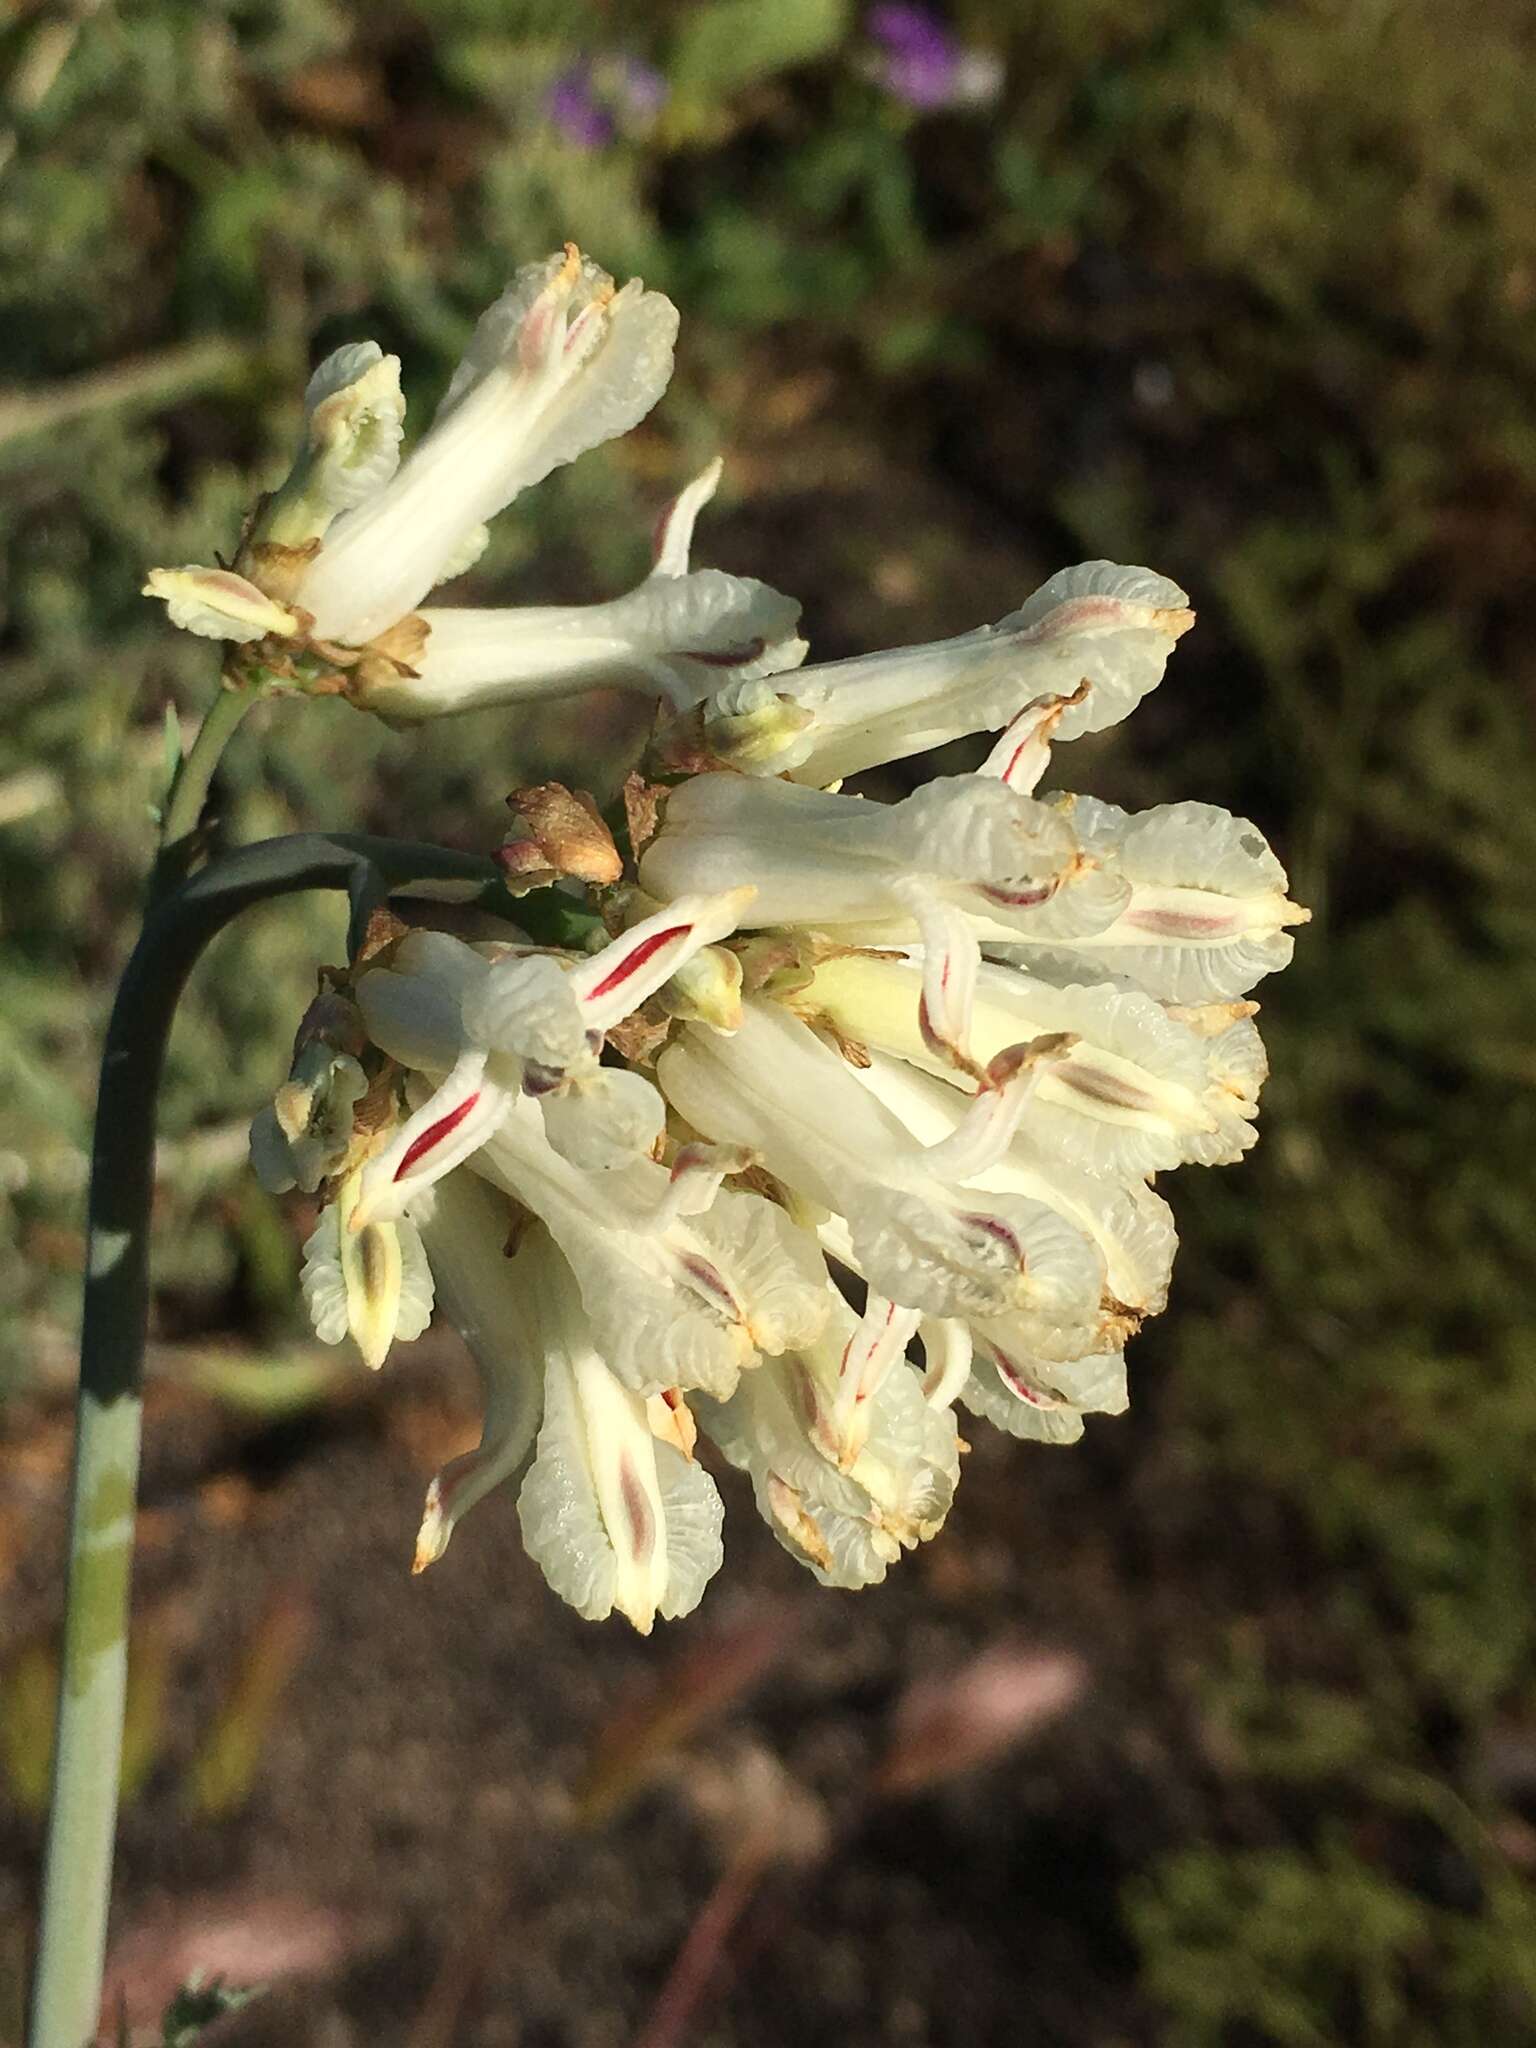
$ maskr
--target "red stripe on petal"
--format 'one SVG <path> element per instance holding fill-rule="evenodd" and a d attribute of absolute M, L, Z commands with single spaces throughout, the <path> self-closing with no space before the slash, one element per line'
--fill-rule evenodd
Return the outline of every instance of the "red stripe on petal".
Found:
<path fill-rule="evenodd" d="M 589 1000 L 595 1000 L 609 994 L 621 986 L 649 962 L 664 947 L 674 940 L 687 935 L 692 927 L 684 925 L 666 929 L 647 938 L 600 982 L 590 992 Z"/>
<path fill-rule="evenodd" d="M 444 1117 L 419 1136 L 406 1150 L 393 1178 L 397 1182 L 425 1155 L 451 1136 L 473 1109 L 480 1098 L 480 1090 L 469 1095 Z"/>

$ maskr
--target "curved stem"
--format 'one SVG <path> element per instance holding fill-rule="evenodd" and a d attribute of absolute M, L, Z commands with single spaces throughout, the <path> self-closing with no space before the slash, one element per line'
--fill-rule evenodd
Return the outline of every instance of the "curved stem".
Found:
<path fill-rule="evenodd" d="M 496 901 L 502 888 L 493 864 L 432 848 L 364 837 L 305 835 L 254 843 L 205 868 L 153 906 L 118 988 L 103 1052 L 92 1164 L 64 1638 L 38 1958 L 29 2035 L 30 2048 L 79 2048 L 95 2038 L 101 2000 L 125 1698 L 129 1591 L 140 1446 L 141 1382 L 149 1294 L 148 1231 L 153 1184 L 156 1097 L 172 1020 L 183 985 L 202 950 L 223 926 L 252 904 L 311 889 L 346 890 L 359 907 L 385 893 Z"/>

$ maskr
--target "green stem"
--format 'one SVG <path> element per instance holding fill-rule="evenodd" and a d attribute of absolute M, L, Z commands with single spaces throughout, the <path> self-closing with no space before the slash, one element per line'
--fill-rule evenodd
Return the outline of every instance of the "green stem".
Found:
<path fill-rule="evenodd" d="M 193 876 L 152 907 L 117 992 L 103 1054 L 92 1163 L 64 1637 L 38 1957 L 28 2048 L 81 2048 L 96 2036 L 104 1965 L 125 1696 L 129 1591 L 140 1446 L 141 1378 L 149 1296 L 148 1227 L 153 1180 L 156 1095 L 179 992 L 203 948 L 224 925 L 252 904 L 311 889 L 346 890 L 356 912 L 385 893 L 499 901 L 500 879 L 492 864 L 434 848 L 352 836 L 295 835 L 242 848 Z M 212 748 L 193 776 L 178 779 L 168 816 L 196 815 L 214 755 Z"/>
<path fill-rule="evenodd" d="M 191 747 L 178 765 L 162 815 L 159 846 L 149 885 L 149 901 L 154 904 L 189 874 L 199 850 L 198 825 L 222 751 L 259 693 L 253 688 L 223 684 L 206 714 Z"/>

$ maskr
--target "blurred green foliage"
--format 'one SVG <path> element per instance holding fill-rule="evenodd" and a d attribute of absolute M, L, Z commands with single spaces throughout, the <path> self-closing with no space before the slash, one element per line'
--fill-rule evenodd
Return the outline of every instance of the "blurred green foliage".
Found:
<path fill-rule="evenodd" d="M 1536 670 L 1536 172 L 1528 126 L 1536 66 L 1528 9 L 1505 0 L 1450 18 L 1430 0 L 957 3 L 958 30 L 1005 63 L 997 103 L 922 116 L 881 90 L 860 21 L 843 0 L 584 6 L 577 0 L 147 0 L 64 13 L 23 3 L 0 32 L 0 559 L 5 721 L 0 737 L 0 1187 L 12 1229 L 0 1255 L 0 1304 L 19 1374 L 68 1350 L 94 1055 L 149 851 L 167 704 L 189 719 L 211 685 L 209 651 L 167 631 L 136 595 L 144 567 L 229 549 L 250 496 L 279 472 L 311 355 L 362 332 L 401 352 L 414 407 L 431 404 L 474 317 L 513 266 L 569 237 L 675 295 L 686 316 L 678 382 L 658 423 L 559 477 L 505 521 L 472 587 L 511 599 L 605 594 L 640 568 L 648 513 L 723 435 L 740 480 L 703 546 L 800 594 L 822 653 L 964 628 L 972 590 L 1002 611 L 1049 568 L 1090 553 L 1146 561 L 1186 581 L 1204 615 L 1157 700 L 1084 767 L 1093 787 L 1130 803 L 1195 795 L 1250 810 L 1277 839 L 1318 917 L 1264 1008 L 1274 1067 L 1262 1147 L 1241 1173 L 1175 1189 L 1186 1236 L 1175 1311 L 1145 1347 L 1158 1542 L 1198 1605 L 1188 1704 L 1219 1758 L 1207 1812 L 1127 1893 L 1127 1913 L 1171 2044 L 1536 2040 L 1529 1799 L 1536 1780 L 1536 1347 L 1530 1278 L 1536 1148 L 1536 786 L 1528 734 Z M 330 909 L 286 906 L 225 938 L 189 998 L 166 1085 L 160 1278 L 163 1327 L 184 1334 L 251 1317 L 283 1341 L 292 1233 L 242 1176 L 243 1132 L 339 927 Z M 221 804 L 235 836 L 339 822 L 484 844 L 509 784 L 573 752 L 615 760 L 618 729 L 606 711 L 392 738 L 336 704 L 264 709 L 230 755 Z M 548 118 L 553 80 L 599 49 L 657 65 L 672 89 L 656 117 L 583 150 Z"/>

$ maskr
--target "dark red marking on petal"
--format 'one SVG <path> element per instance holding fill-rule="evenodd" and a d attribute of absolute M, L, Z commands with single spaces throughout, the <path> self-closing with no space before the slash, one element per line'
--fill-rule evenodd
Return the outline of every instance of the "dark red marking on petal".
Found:
<path fill-rule="evenodd" d="M 1021 760 L 1034 742 L 1035 734 L 1031 733 L 1022 740 L 1010 756 L 1000 778 L 1011 785 L 1013 776 Z"/>
<path fill-rule="evenodd" d="M 480 1098 L 480 1090 L 475 1090 L 444 1117 L 419 1136 L 407 1149 L 393 1178 L 397 1182 L 426 1154 L 448 1138 L 471 1112 Z"/>
<path fill-rule="evenodd" d="M 676 939 L 687 935 L 691 927 L 683 925 L 669 928 L 654 934 L 642 942 L 590 992 L 590 999 L 595 1000 L 608 994 L 620 987 L 652 959 L 656 953 Z"/>
<path fill-rule="evenodd" d="M 1124 922 L 1136 929 L 1161 937 L 1190 939 L 1223 936 L 1236 936 L 1241 928 L 1240 921 L 1234 913 L 1205 914 L 1167 909 L 1150 909 L 1128 912 Z"/>
<path fill-rule="evenodd" d="M 652 1554 L 655 1538 L 655 1523 L 651 1505 L 641 1482 L 626 1453 L 620 1463 L 620 1492 L 629 1525 L 633 1552 L 640 1563 L 648 1562 Z"/>
<path fill-rule="evenodd" d="M 995 1347 L 989 1347 L 992 1361 L 1009 1390 L 1026 1403 L 1041 1409 L 1055 1410 L 1071 1405 L 1060 1397 L 1046 1392 L 1029 1381 L 1018 1365 L 1003 1352 Z"/>
<path fill-rule="evenodd" d="M 1113 1075 L 1088 1065 L 1066 1060 L 1057 1067 L 1055 1078 L 1067 1086 L 1089 1098 L 1113 1106 L 1137 1110 L 1153 1108 L 1155 1099 L 1149 1092 Z"/>
<path fill-rule="evenodd" d="M 1011 1253 L 1022 1271 L 1026 1263 L 1023 1249 L 1016 1234 L 1008 1224 L 995 1215 L 973 1213 L 961 1215 L 958 1219 L 961 1225 L 1003 1246 Z"/>
<path fill-rule="evenodd" d="M 1058 888 L 1058 878 L 1053 878 L 1046 883 L 1017 887 L 980 883 L 975 885 L 982 896 L 1004 907 L 1013 909 L 1035 907 L 1051 898 Z"/>
<path fill-rule="evenodd" d="M 678 1263 L 685 1275 L 694 1282 L 697 1290 L 710 1294 L 728 1310 L 733 1320 L 743 1320 L 739 1305 L 723 1277 L 707 1260 L 696 1254 L 686 1252 L 679 1255 Z"/>
<path fill-rule="evenodd" d="M 738 649 L 725 651 L 684 650 L 681 657 L 712 667 L 727 668 L 759 659 L 765 651 L 766 642 L 760 635 Z"/>

